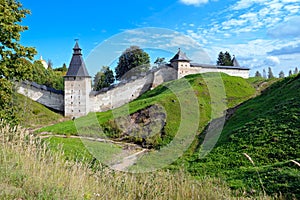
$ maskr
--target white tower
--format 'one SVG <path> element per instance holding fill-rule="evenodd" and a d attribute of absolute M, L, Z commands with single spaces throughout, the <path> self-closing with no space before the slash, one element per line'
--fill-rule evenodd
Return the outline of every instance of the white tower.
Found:
<path fill-rule="evenodd" d="M 64 110 L 65 116 L 68 116 L 74 118 L 87 115 L 90 111 L 89 106 L 89 95 L 91 91 L 91 78 L 89 75 L 82 57 L 81 49 L 76 41 L 75 47 L 73 49 L 73 55 L 66 75 L 64 78 L 64 104 L 65 102 Z"/>

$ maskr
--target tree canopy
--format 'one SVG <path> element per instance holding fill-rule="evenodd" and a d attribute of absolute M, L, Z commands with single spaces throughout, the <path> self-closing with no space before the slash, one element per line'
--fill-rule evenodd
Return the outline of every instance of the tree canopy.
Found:
<path fill-rule="evenodd" d="M 233 66 L 233 60 L 229 52 L 225 51 L 227 52 L 224 53 L 221 51 L 218 56 L 217 63 L 217 65 L 222 66 Z"/>
<path fill-rule="evenodd" d="M 137 46 L 130 46 L 132 47 L 126 49 L 119 58 L 118 64 L 115 70 L 116 74 L 116 79 L 119 80 L 126 78 L 128 78 L 123 76 L 129 71 L 133 69 L 135 69 L 129 74 L 134 75 L 137 73 L 148 71 L 150 67 L 150 56 L 144 51 Z"/>
<path fill-rule="evenodd" d="M 113 72 L 109 67 L 105 66 L 103 66 L 99 72 L 98 71 L 94 78 L 94 85 L 93 89 L 96 91 L 98 91 L 102 89 L 102 88 L 109 87 L 113 82 L 114 84 L 115 79 L 113 73 Z"/>
<path fill-rule="evenodd" d="M 21 25 L 22 19 L 26 17 L 27 14 L 31 14 L 29 10 L 23 8 L 21 3 L 15 0 L 1 0 L 0 3 L 0 118 L 4 118 L 9 120 L 13 120 L 13 108 L 11 104 L 12 100 L 12 84 L 11 80 L 22 80 L 30 78 L 31 74 L 32 66 L 26 62 L 26 59 L 33 59 L 33 57 L 36 53 L 35 49 L 31 47 L 25 47 L 20 44 L 21 32 L 22 32 L 28 29 L 28 27 Z"/>
<path fill-rule="evenodd" d="M 33 57 L 36 53 L 35 49 L 31 47 L 27 47 L 23 46 L 19 43 L 20 39 L 20 33 L 28 29 L 28 27 L 20 24 L 27 14 L 31 14 L 29 10 L 23 8 L 21 3 L 17 1 L 13 0 L 1 0 L 0 3 L 0 57 L 0 77 L 7 79 L 21 79 L 25 78 L 28 74 L 28 69 L 24 69 L 21 62 L 19 58 L 24 58 L 33 59 Z"/>

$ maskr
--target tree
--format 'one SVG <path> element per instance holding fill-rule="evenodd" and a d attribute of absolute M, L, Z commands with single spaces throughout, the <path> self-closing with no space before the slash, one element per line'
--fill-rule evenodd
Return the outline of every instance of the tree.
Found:
<path fill-rule="evenodd" d="M 94 85 L 93 89 L 96 91 L 98 91 L 102 89 L 102 88 L 109 87 L 115 80 L 113 73 L 113 72 L 109 67 L 105 66 L 103 66 L 99 72 L 98 71 L 94 78 Z"/>
<path fill-rule="evenodd" d="M 224 53 L 221 51 L 218 56 L 217 63 L 217 65 L 222 66 L 233 66 L 233 60 L 229 52 L 225 51 L 227 52 Z"/>
<path fill-rule="evenodd" d="M 274 77 L 271 67 L 269 67 L 268 70 L 268 77 L 269 79 L 274 78 Z"/>
<path fill-rule="evenodd" d="M 155 64 L 159 66 L 166 64 L 165 59 L 166 58 L 157 57 L 157 58 L 154 63 Z"/>
<path fill-rule="evenodd" d="M 299 72 L 298 68 L 296 67 L 295 66 L 294 74 L 298 74 Z"/>
<path fill-rule="evenodd" d="M 262 76 L 260 72 L 258 71 L 256 71 L 255 76 L 256 77 L 260 77 L 261 79 Z"/>
<path fill-rule="evenodd" d="M 263 78 L 265 78 L 266 80 L 267 77 L 265 69 L 263 69 Z"/>
<path fill-rule="evenodd" d="M 137 46 L 130 46 L 132 47 L 126 49 L 119 58 L 119 61 L 117 66 L 115 70 L 116 74 L 116 79 L 119 80 L 129 78 L 126 76 L 125 78 L 124 76 L 127 72 L 133 69 L 135 70 L 133 71 L 132 71 L 131 75 L 135 75 L 142 72 L 148 71 L 150 67 L 150 59 L 149 55 Z"/>
<path fill-rule="evenodd" d="M 284 78 L 285 76 L 284 72 L 282 71 L 280 71 L 279 76 L 279 78 Z"/>
<path fill-rule="evenodd" d="M 53 63 L 51 59 L 48 59 L 47 65 L 48 67 L 48 69 L 52 69 L 53 67 Z"/>
<path fill-rule="evenodd" d="M 31 14 L 29 10 L 23 8 L 21 3 L 15 0 L 1 0 L 0 3 L 0 92 L 0 118 L 4 118 L 9 120 L 13 120 L 14 118 L 12 110 L 13 109 L 10 104 L 12 101 L 12 84 L 11 80 L 22 80 L 26 79 L 31 76 L 31 65 L 24 65 L 24 59 L 32 59 L 36 52 L 35 48 L 22 46 L 19 42 L 21 37 L 20 33 L 28 29 L 28 27 L 21 25 L 22 19 L 26 17 L 27 14 Z M 7 112 L 10 110 L 9 115 Z"/>
<path fill-rule="evenodd" d="M 289 76 L 292 76 L 293 75 L 292 70 L 289 70 Z"/>
<path fill-rule="evenodd" d="M 64 63 L 62 67 L 56 68 L 55 67 L 54 71 L 67 72 L 68 69 L 65 63 Z"/>
<path fill-rule="evenodd" d="M 0 15 L 0 50 L 1 48 L 0 54 L 1 58 L 0 63 L 0 77 L 8 80 L 11 79 L 25 79 L 28 74 L 28 69 L 24 69 L 20 62 L 19 58 L 24 58 L 33 59 L 33 57 L 36 53 L 35 49 L 31 47 L 25 47 L 19 44 L 20 38 L 20 33 L 28 29 L 28 27 L 20 25 L 22 21 L 30 11 L 22 8 L 22 4 L 14 0 L 1 0 L 0 5 L 1 14 Z M 19 73 L 17 77 L 15 77 L 15 73 Z"/>

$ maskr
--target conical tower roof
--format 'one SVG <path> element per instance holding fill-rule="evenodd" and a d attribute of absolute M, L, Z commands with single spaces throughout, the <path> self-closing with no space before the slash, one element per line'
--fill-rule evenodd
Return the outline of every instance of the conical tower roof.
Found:
<path fill-rule="evenodd" d="M 172 64 L 172 62 L 181 61 L 189 61 L 187 62 L 191 61 L 186 55 L 184 52 L 183 53 L 179 47 L 179 49 L 177 53 L 170 61 Z"/>
<path fill-rule="evenodd" d="M 78 41 L 76 41 L 76 43 L 73 49 L 73 55 L 67 72 L 66 77 L 90 77 L 85 65 L 82 55 L 81 50 L 82 50 L 79 46 Z"/>

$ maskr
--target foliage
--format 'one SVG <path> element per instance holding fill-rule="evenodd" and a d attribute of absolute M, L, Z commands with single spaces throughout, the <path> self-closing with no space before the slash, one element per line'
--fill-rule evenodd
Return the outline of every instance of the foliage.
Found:
<path fill-rule="evenodd" d="M 130 71 L 130 75 L 128 76 L 139 74 L 139 73 L 148 71 L 150 66 L 150 59 L 149 55 L 137 46 L 131 46 L 131 47 L 125 50 L 119 58 L 118 64 L 115 70 L 116 75 L 116 79 L 119 80 L 128 78 L 130 77 L 124 76 L 129 71 Z M 135 69 L 135 72 L 130 70 Z"/>
<path fill-rule="evenodd" d="M 190 75 L 185 78 L 194 90 L 198 99 L 200 116 L 199 132 L 201 132 L 209 121 L 213 118 L 223 113 L 225 108 L 217 106 L 217 102 L 210 103 L 210 97 L 211 93 L 217 93 L 221 90 L 225 89 L 226 95 L 227 93 L 226 99 L 217 99 L 213 101 L 226 101 L 227 103 L 227 107 L 233 107 L 250 98 L 256 92 L 252 85 L 245 80 L 239 77 L 232 77 L 225 74 L 221 74 L 221 78 L 219 73 L 208 73 L 206 74 Z M 173 138 L 177 131 L 180 124 L 181 111 L 180 110 L 180 102 L 178 102 L 176 95 L 168 88 L 173 84 L 180 84 L 180 80 L 176 80 L 159 86 L 153 90 L 146 92 L 134 101 L 118 109 L 113 110 L 113 114 L 127 106 L 129 106 L 129 114 L 135 113 L 155 104 L 160 105 L 164 108 L 167 116 L 167 121 L 162 133 L 156 134 L 153 138 L 149 138 L 149 142 L 147 144 L 156 148 L 167 145 Z M 97 116 L 99 123 L 104 129 L 108 137 L 113 137 L 120 134 L 118 127 L 114 124 L 112 111 L 107 111 L 109 112 L 97 113 Z M 73 134 L 75 135 L 79 134 L 72 120 L 50 126 L 42 128 L 39 132 L 52 132 L 56 134 Z M 86 122 L 86 126 L 88 126 L 89 120 L 92 115 L 85 116 L 81 119 Z M 129 140 L 140 143 L 141 138 L 132 138 Z M 216 105 L 216 110 L 212 114 L 211 105 Z M 207 84 L 209 84 L 211 89 L 208 89 Z M 220 85 L 219 79 L 223 81 Z M 225 88 L 221 85 L 224 84 Z"/>
<path fill-rule="evenodd" d="M 57 71 L 53 71 L 51 68 L 45 69 L 42 64 L 39 60 L 33 62 L 33 73 L 32 77 L 27 80 L 29 80 L 35 82 L 39 84 L 48 86 L 58 90 L 64 90 L 64 86 L 63 79 L 64 72 Z"/>
<path fill-rule="evenodd" d="M 299 192 L 300 171 L 299 167 L 290 161 L 296 159 L 299 163 L 300 147 L 300 137 L 299 133 L 300 125 L 300 90 L 300 75 L 289 77 L 276 82 L 267 89 L 259 96 L 246 102 L 241 106 L 237 110 L 233 116 L 225 125 L 218 143 L 212 151 L 205 157 L 201 159 L 197 157 L 201 151 L 201 145 L 194 154 L 194 158 L 189 159 L 189 171 L 196 176 L 202 176 L 202 174 L 221 177 L 228 181 L 231 187 L 236 189 L 245 190 L 250 194 L 255 191 L 258 192 L 264 190 L 269 194 L 275 195 L 280 192 L 288 199 L 292 199 L 295 195 L 295 199 L 299 199 L 300 190 Z M 250 156 L 255 166 L 243 155 L 245 153 Z M 259 183 L 261 178 L 263 186 Z"/>
<path fill-rule="evenodd" d="M 0 3 L 0 92 L 0 110 L 0 117 L 3 118 L 16 121 L 16 117 L 13 116 L 12 97 L 12 85 L 11 80 L 24 80 L 30 77 L 31 67 L 25 59 L 32 59 L 36 52 L 35 48 L 22 46 L 19 42 L 20 42 L 20 33 L 28 29 L 28 27 L 21 25 L 22 20 L 25 16 L 31 12 L 28 10 L 23 8 L 21 3 L 17 1 L 13 0 L 1 0 Z"/>
<path fill-rule="evenodd" d="M 294 73 L 296 76 L 299 72 L 298 68 L 296 66 L 295 68 Z"/>
<path fill-rule="evenodd" d="M 274 78 L 274 77 L 271 67 L 269 67 L 268 70 L 268 78 L 270 79 Z"/>
<path fill-rule="evenodd" d="M 62 72 L 66 73 L 68 70 L 68 69 L 65 63 L 64 63 L 62 67 L 57 68 L 53 69 L 55 71 Z"/>
<path fill-rule="evenodd" d="M 152 173 L 140 174 L 133 174 L 114 171 L 98 163 L 97 168 L 93 170 L 89 167 L 96 161 L 90 155 L 83 157 L 79 161 L 65 160 L 65 155 L 73 155 L 86 156 L 80 152 L 87 152 L 79 140 L 75 140 L 69 138 L 55 140 L 66 145 L 64 145 L 60 148 L 54 145 L 49 147 L 48 144 L 28 134 L 26 130 L 21 129 L 18 127 L 12 128 L 2 123 L 0 126 L 0 169 L 0 184 L 1 188 L 0 195 L 0 199 L 146 199 L 200 199 L 236 199 L 231 196 L 231 190 L 220 180 L 207 177 L 199 180 L 194 180 L 186 173 L 182 171 L 175 172 L 163 171 L 157 171 Z M 74 150 L 79 149 L 78 154 L 74 152 L 69 151 L 67 145 L 73 145 L 79 145 L 70 149 Z M 57 150 L 49 152 L 49 148 Z"/>
<path fill-rule="evenodd" d="M 15 114 L 14 114 L 18 119 L 21 126 L 29 128 L 34 128 L 43 126 L 59 122 L 63 119 L 62 115 L 56 113 L 50 110 L 44 106 L 22 95 L 18 94 L 16 94 L 13 99 L 13 103 L 16 108 Z"/>
<path fill-rule="evenodd" d="M 159 57 L 158 56 L 154 63 L 155 64 L 159 66 L 166 64 L 165 58 Z"/>
<path fill-rule="evenodd" d="M 105 66 L 104 65 L 101 69 L 101 71 L 97 72 L 97 73 L 94 78 L 94 90 L 97 91 L 101 90 L 103 88 L 109 87 L 113 82 L 114 84 L 115 79 L 113 73 L 113 72 L 109 67 Z"/>
<path fill-rule="evenodd" d="M 217 65 L 222 66 L 233 66 L 233 60 L 229 52 L 225 51 L 227 52 L 224 53 L 221 51 L 218 56 L 217 63 Z"/>
<path fill-rule="evenodd" d="M 258 71 L 256 71 L 255 76 L 256 77 L 262 77 L 261 73 Z"/>
<path fill-rule="evenodd" d="M 285 76 L 284 72 L 282 71 L 280 71 L 279 76 L 279 78 L 284 78 Z"/>

